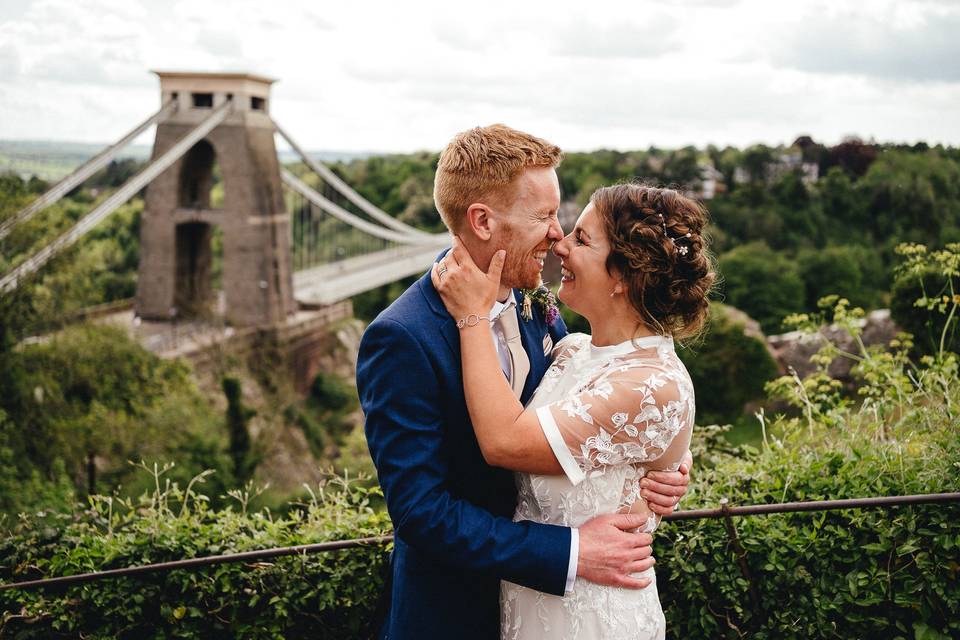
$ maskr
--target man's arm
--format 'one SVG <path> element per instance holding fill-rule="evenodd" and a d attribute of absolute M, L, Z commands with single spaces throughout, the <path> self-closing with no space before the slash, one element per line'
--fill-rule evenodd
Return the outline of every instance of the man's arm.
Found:
<path fill-rule="evenodd" d="M 443 432 L 437 376 L 419 342 L 398 322 L 380 319 L 369 327 L 361 340 L 357 377 L 360 398 L 365 414 L 367 439 L 397 537 L 446 563 L 490 574 L 548 593 L 563 595 L 570 552 L 570 532 L 567 528 L 528 522 L 515 523 L 506 518 L 499 518 L 469 502 L 452 496 L 446 484 L 448 461 L 443 451 Z"/>

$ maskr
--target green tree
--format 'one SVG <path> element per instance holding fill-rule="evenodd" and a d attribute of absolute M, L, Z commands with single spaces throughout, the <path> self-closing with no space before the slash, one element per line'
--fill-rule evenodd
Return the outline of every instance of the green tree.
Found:
<path fill-rule="evenodd" d="M 182 362 L 163 360 L 145 350 L 118 328 L 95 325 L 75 325 L 35 344 L 20 344 L 14 349 L 0 351 L 2 362 L 0 408 L 7 416 L 2 447 L 9 449 L 16 466 L 12 473 L 26 482 L 35 474 L 53 483 L 59 482 L 58 468 L 62 468 L 79 493 L 124 484 L 130 473 L 128 459 L 175 456 L 179 466 L 174 477 L 183 477 L 208 467 L 224 470 L 214 484 L 228 483 L 232 474 L 223 454 L 226 444 L 214 436 L 222 424 L 189 378 L 189 370 Z"/>
<path fill-rule="evenodd" d="M 753 145 L 744 151 L 742 159 L 742 166 L 747 172 L 751 182 L 757 183 L 761 183 L 765 181 L 767 176 L 767 168 L 774 160 L 774 153 L 772 149 L 764 145 Z"/>
<path fill-rule="evenodd" d="M 823 178 L 818 181 L 817 188 L 824 217 L 824 235 L 826 240 L 841 244 L 859 244 L 868 245 L 872 244 L 873 235 L 870 229 L 864 199 L 856 190 L 848 174 L 839 167 L 832 167 Z"/>
<path fill-rule="evenodd" d="M 875 251 L 859 246 L 843 245 L 827 247 L 823 249 L 801 251 L 797 257 L 800 273 L 806 288 L 805 306 L 808 310 L 817 309 L 817 301 L 827 295 L 835 293 L 850 300 L 853 305 L 869 308 L 875 308 L 882 304 L 881 288 L 885 285 L 886 277 L 880 255 Z"/>
<path fill-rule="evenodd" d="M 224 376 L 221 382 L 223 391 L 228 403 L 226 414 L 229 440 L 229 450 L 232 459 L 235 479 L 241 484 L 245 484 L 252 476 L 257 463 L 252 448 L 248 425 L 250 419 L 256 415 L 256 411 L 246 406 L 242 399 L 242 385 L 240 379 L 234 376 Z"/>
<path fill-rule="evenodd" d="M 857 191 L 865 202 L 874 236 L 885 240 L 889 246 L 905 241 L 923 242 L 932 245 L 938 245 L 945 230 L 960 226 L 960 164 L 944 158 L 936 152 L 914 153 L 889 151 L 882 154 L 857 184 Z"/>
<path fill-rule="evenodd" d="M 758 321 L 765 332 L 774 334 L 780 330 L 782 319 L 789 314 L 804 309 L 804 285 L 795 262 L 782 253 L 772 250 L 765 242 L 753 242 L 736 248 L 720 256 L 719 266 L 723 279 L 722 287 L 726 303 L 742 310 Z"/>

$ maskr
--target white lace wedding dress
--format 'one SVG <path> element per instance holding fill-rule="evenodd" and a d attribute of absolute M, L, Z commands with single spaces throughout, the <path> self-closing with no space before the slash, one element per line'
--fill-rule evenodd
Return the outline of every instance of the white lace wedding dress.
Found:
<path fill-rule="evenodd" d="M 554 361 L 526 408 L 537 410 L 541 426 L 565 473 L 562 477 L 516 473 L 519 493 L 515 520 L 527 520 L 576 527 L 601 514 L 632 512 L 649 515 L 644 531 L 652 532 L 660 522 L 640 495 L 639 481 L 648 470 L 676 470 L 689 445 L 694 419 L 694 391 L 685 367 L 676 355 L 671 337 L 652 336 L 605 347 L 594 347 L 588 334 L 568 334 L 553 350 Z M 560 598 L 504 581 L 501 585 L 501 637 L 506 640 L 559 639 L 569 640 L 634 639 L 662 639 L 666 630 L 652 568 L 635 576 L 654 579 L 649 587 L 639 590 L 600 586 L 577 577 L 572 591 Z"/>

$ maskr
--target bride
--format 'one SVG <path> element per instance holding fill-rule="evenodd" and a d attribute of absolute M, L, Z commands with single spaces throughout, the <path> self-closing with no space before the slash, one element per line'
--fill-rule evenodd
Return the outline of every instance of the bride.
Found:
<path fill-rule="evenodd" d="M 569 334 L 552 348 L 553 362 L 526 408 L 518 402 L 504 376 L 486 323 L 459 322 L 465 393 L 470 415 L 484 457 L 489 463 L 516 471 L 519 495 L 514 519 L 577 527 L 597 515 L 615 512 L 640 514 L 647 519 L 642 531 L 653 532 L 660 522 L 642 495 L 639 482 L 648 471 L 677 470 L 688 447 L 694 422 L 694 390 L 688 374 L 674 350 L 674 338 L 690 337 L 702 328 L 708 307 L 707 295 L 714 278 L 702 233 L 708 215 L 703 207 L 673 190 L 626 184 L 598 189 L 571 232 L 552 248 L 563 264 L 559 299 L 589 321 L 592 335 Z M 501 636 L 508 639 L 559 638 L 598 640 L 602 638 L 664 638 L 665 624 L 652 567 L 633 576 L 651 584 L 640 590 L 601 586 L 578 578 L 566 596 L 553 596 L 505 581 L 501 584 Z M 456 237 L 453 250 L 433 267 L 432 280 L 453 318 L 484 317 L 496 299 L 505 251 L 497 252 L 487 273 L 480 271 Z"/>

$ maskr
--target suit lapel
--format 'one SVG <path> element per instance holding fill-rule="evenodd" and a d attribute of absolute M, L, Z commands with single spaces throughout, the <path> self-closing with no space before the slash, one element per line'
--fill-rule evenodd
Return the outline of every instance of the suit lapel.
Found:
<path fill-rule="evenodd" d="M 530 369 L 521 396 L 521 402 L 525 404 L 538 384 L 543 371 L 544 361 L 542 350 L 542 337 L 540 323 L 535 316 L 530 320 L 524 320 L 520 312 L 524 302 L 524 296 L 520 289 L 514 289 L 514 293 L 517 303 L 515 311 L 518 315 L 518 325 L 520 329 L 522 346 L 527 354 L 530 362 Z"/>
<path fill-rule="evenodd" d="M 431 272 L 429 269 L 424 276 L 418 281 L 419 288 L 427 304 L 434 315 L 434 321 L 438 331 L 457 359 L 459 367 L 460 349 L 460 341 L 456 325 L 452 317 L 447 311 L 431 280 Z M 447 253 L 446 249 L 438 256 L 437 261 Z"/>

